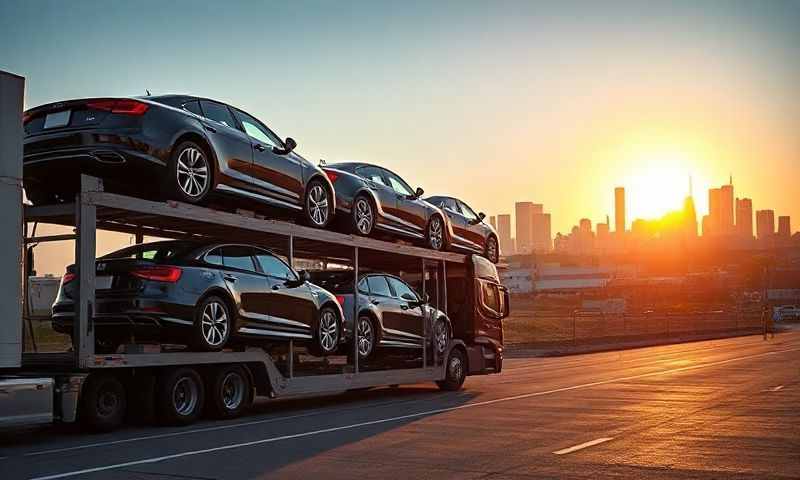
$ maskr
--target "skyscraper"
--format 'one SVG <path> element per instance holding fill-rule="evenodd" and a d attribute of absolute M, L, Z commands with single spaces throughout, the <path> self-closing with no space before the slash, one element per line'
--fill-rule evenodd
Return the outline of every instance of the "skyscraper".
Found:
<path fill-rule="evenodd" d="M 775 231 L 774 210 L 760 210 L 756 212 L 756 228 L 759 241 L 770 241 L 774 236 Z"/>
<path fill-rule="evenodd" d="M 542 206 L 535 204 L 534 207 L 534 212 L 532 216 L 533 240 L 533 250 L 537 252 L 545 253 L 550 251 L 552 248 L 551 225 L 551 217 L 549 213 L 543 213 L 539 207 Z"/>
<path fill-rule="evenodd" d="M 615 195 L 615 231 L 620 234 L 624 232 L 626 228 L 625 207 L 625 191 L 624 187 L 616 187 L 614 191 Z"/>
<path fill-rule="evenodd" d="M 730 234 L 734 232 L 734 191 L 732 183 L 727 184 L 729 185 L 723 185 L 720 189 L 720 232 L 724 234 Z"/>
<path fill-rule="evenodd" d="M 685 198 L 683 208 L 683 213 L 684 231 L 687 238 L 693 238 L 697 237 L 697 220 L 695 207 L 692 195 L 691 194 Z"/>
<path fill-rule="evenodd" d="M 516 202 L 515 207 L 516 235 L 515 234 L 516 244 L 516 253 L 521 254 L 531 253 L 533 250 L 533 222 L 534 204 L 531 202 Z"/>
<path fill-rule="evenodd" d="M 749 238 L 753 238 L 753 221 L 752 202 L 750 198 L 742 198 L 740 199 L 736 198 L 736 231 L 739 236 Z"/>
<path fill-rule="evenodd" d="M 721 189 L 717 188 L 712 188 L 708 190 L 709 198 L 708 202 L 709 206 L 709 212 L 708 231 L 703 234 L 719 234 L 721 231 L 721 220 L 722 216 L 721 209 Z"/>
<path fill-rule="evenodd" d="M 497 228 L 496 217 L 493 215 L 489 217 L 489 222 L 492 227 L 496 230 Z"/>
<path fill-rule="evenodd" d="M 499 214 L 497 217 L 497 231 L 499 239 L 499 244 L 500 250 L 503 255 L 511 255 L 515 254 L 514 245 L 511 236 L 511 214 Z"/>
<path fill-rule="evenodd" d="M 778 231 L 777 233 L 778 237 L 786 239 L 791 237 L 791 231 L 790 216 L 778 216 Z"/>

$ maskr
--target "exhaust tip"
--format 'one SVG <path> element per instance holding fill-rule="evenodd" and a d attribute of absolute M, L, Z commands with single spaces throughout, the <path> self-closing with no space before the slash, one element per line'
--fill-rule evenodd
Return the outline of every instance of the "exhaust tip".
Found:
<path fill-rule="evenodd" d="M 91 154 L 95 159 L 95 160 L 101 163 L 108 164 L 124 164 L 126 160 L 123 156 L 116 152 L 110 151 L 95 151 Z"/>

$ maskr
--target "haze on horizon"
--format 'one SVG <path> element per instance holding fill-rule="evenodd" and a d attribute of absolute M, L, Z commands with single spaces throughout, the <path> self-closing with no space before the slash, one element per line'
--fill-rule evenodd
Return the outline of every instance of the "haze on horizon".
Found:
<path fill-rule="evenodd" d="M 800 133 L 800 1 L 613 2 L 402 2 L 232 2 L 203 8 L 192 2 L 11 1 L 0 3 L 0 68 L 27 76 L 27 106 L 75 97 L 141 95 L 147 89 L 154 93 L 190 93 L 223 100 L 255 114 L 282 135 L 297 138 L 300 153 L 312 161 L 361 160 L 385 165 L 428 193 L 447 193 L 461 198 L 487 214 L 513 213 L 515 200 L 543 203 L 553 218 L 553 232 L 566 232 L 584 216 L 597 223 L 613 212 L 613 187 L 625 186 L 628 191 L 628 219 L 657 216 L 680 206 L 691 174 L 699 216 L 707 212 L 707 188 L 725 183 L 732 173 L 737 196 L 752 197 L 754 209 L 772 208 L 800 224 Z"/>

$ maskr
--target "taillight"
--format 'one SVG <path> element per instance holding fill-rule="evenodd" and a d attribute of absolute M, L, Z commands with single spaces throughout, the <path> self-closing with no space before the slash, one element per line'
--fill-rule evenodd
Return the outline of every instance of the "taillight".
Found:
<path fill-rule="evenodd" d="M 116 100 L 99 100 L 90 102 L 86 105 L 91 109 L 95 110 L 108 111 L 112 113 L 139 116 L 147 112 L 149 105 L 140 101 L 128 99 L 118 99 Z"/>
<path fill-rule="evenodd" d="M 173 283 L 177 282 L 181 276 L 182 272 L 180 268 L 172 266 L 153 266 L 151 267 L 145 267 L 134 270 L 129 273 L 134 276 L 142 279 L 162 282 Z"/>
<path fill-rule="evenodd" d="M 339 174 L 337 172 L 329 170 L 324 170 L 327 176 L 333 184 L 334 183 L 335 183 L 338 178 Z"/>
<path fill-rule="evenodd" d="M 26 112 L 24 113 L 23 114 L 22 121 L 23 125 L 27 125 L 33 118 L 33 114 Z"/>
<path fill-rule="evenodd" d="M 342 306 L 344 306 L 345 301 L 345 297 L 342 295 L 336 295 L 335 297 L 338 303 Z"/>
<path fill-rule="evenodd" d="M 76 274 L 71 272 L 67 272 L 63 275 L 62 280 L 62 285 L 65 285 L 71 282 L 77 278 Z"/>

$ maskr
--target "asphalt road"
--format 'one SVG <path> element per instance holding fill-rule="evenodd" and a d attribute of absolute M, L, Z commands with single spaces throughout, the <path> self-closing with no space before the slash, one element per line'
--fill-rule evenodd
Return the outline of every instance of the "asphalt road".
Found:
<path fill-rule="evenodd" d="M 128 428 L 109 435 L 88 435 L 66 427 L 0 434 L 0 478 L 179 479 L 335 478 L 340 479 L 399 478 L 515 479 L 530 478 L 800 478 L 800 332 L 788 332 L 766 342 L 758 336 L 567 357 L 508 359 L 502 375 L 468 378 L 464 391 L 445 393 L 429 384 L 291 401 L 260 401 L 248 416 L 229 422 L 203 422 L 184 429 Z"/>

